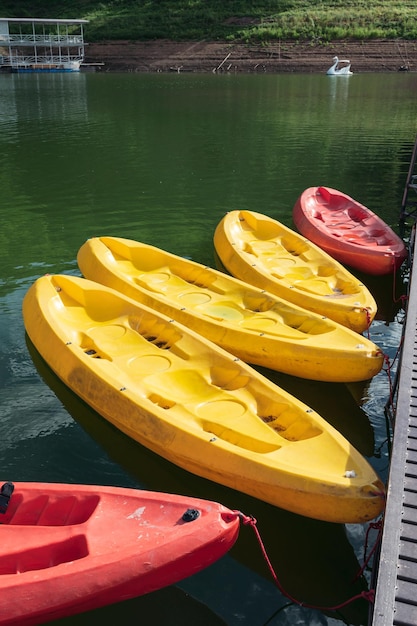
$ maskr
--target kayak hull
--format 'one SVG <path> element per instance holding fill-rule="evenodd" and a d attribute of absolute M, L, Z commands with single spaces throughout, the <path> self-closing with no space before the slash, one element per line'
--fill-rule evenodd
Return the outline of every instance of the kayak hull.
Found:
<path fill-rule="evenodd" d="M 256 212 L 244 210 L 226 213 L 215 230 L 214 243 L 217 255 L 226 270 L 238 278 L 318 314 L 323 315 L 359 333 L 364 332 L 370 325 L 376 314 L 377 306 L 373 296 L 363 283 L 355 277 L 337 261 L 312 242 L 279 222 L 267 216 Z"/>
<path fill-rule="evenodd" d="M 0 604 L 0 624 L 26 626 L 43 623 L 145 594 L 177 582 L 203 569 L 224 555 L 237 540 L 239 529 L 238 515 L 219 504 L 191 497 L 116 487 L 43 483 L 16 483 L 5 514 L 0 515 L 2 538 L 0 549 L 0 587 L 2 600 Z"/>
<path fill-rule="evenodd" d="M 165 314 L 202 335 L 246 362 L 276 370 L 298 377 L 330 382 L 350 382 L 368 380 L 382 370 L 383 354 L 374 343 L 341 325 L 265 292 L 226 274 L 143 243 L 115 237 L 102 237 L 88 239 L 81 247 L 76 257 L 83 276 L 112 288 L 133 299 Z"/>
<path fill-rule="evenodd" d="M 163 315 L 97 283 L 73 276 L 58 275 L 39 278 L 26 293 L 23 303 L 23 318 L 29 338 L 51 368 L 67 385 L 94 409 L 123 432 L 149 449 L 190 472 L 299 514 L 340 523 L 366 521 L 380 514 L 384 504 L 384 486 L 368 462 L 349 442 L 314 411 L 241 361 L 202 337 Z"/>
<path fill-rule="evenodd" d="M 320 186 L 307 188 L 298 198 L 293 209 L 293 221 L 299 232 L 340 262 L 364 273 L 375 275 L 386 275 L 395 273 L 401 266 L 407 257 L 407 251 L 403 241 L 378 215 L 346 194 L 332 188 Z"/>

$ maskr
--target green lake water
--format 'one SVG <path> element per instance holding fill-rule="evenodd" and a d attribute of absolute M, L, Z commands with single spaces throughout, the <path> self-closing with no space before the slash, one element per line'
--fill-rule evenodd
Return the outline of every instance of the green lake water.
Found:
<path fill-rule="evenodd" d="M 243 76 L 178 74 L 166 75 L 83 73 L 78 74 L 0 75 L 0 455 L 4 480 L 101 483 L 188 494 L 213 499 L 256 518 L 258 529 L 278 578 L 288 595 L 319 609 L 307 608 L 294 604 L 276 588 L 251 527 L 242 527 L 236 546 L 216 564 L 176 586 L 99 611 L 62 620 L 62 624 L 91 624 L 93 619 L 110 616 L 122 623 L 167 625 L 193 621 L 200 624 L 237 626 L 366 624 L 368 607 L 362 599 L 334 613 L 323 608 L 338 605 L 370 586 L 370 571 L 354 580 L 363 562 L 368 525 L 337 525 L 297 516 L 192 475 L 155 456 L 114 429 L 66 388 L 46 366 L 25 335 L 21 312 L 22 297 L 35 279 L 46 273 L 79 274 L 75 257 L 80 246 L 91 236 L 114 235 L 140 240 L 207 265 L 215 265 L 212 236 L 218 222 L 228 210 L 244 208 L 265 213 L 292 227 L 292 208 L 299 194 L 308 186 L 325 185 L 344 191 L 382 216 L 392 227 L 397 228 L 402 196 L 417 129 L 417 74 L 357 74 L 345 79 L 316 75 Z M 309 404 L 333 423 L 369 460 L 385 481 L 389 466 L 384 408 L 389 396 L 389 381 L 385 369 L 368 384 L 352 386 L 310 382 L 269 372 L 264 373 Z M 376 296 L 380 311 L 369 334 L 394 364 L 405 317 L 398 298 L 403 288 L 401 280 L 362 278 Z"/>

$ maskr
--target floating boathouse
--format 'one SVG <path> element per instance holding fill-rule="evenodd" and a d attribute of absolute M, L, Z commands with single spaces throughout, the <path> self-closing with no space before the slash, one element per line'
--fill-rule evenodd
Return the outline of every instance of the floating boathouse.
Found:
<path fill-rule="evenodd" d="M 84 43 L 83 26 L 89 20 L 24 18 L 0 18 L 0 69 L 15 72 L 71 72 L 80 70 L 80 66 L 84 59 Z"/>

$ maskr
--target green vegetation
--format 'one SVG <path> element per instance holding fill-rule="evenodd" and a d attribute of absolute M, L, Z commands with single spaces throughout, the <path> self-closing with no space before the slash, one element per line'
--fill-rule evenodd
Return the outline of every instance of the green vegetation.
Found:
<path fill-rule="evenodd" d="M 85 30 L 85 38 L 90 41 L 113 39 L 144 40 L 158 39 L 185 40 L 221 40 L 251 42 L 265 42 L 281 39 L 312 41 L 316 43 L 339 39 L 417 39 L 417 5 L 415 0 L 400 2 L 396 0 L 105 0 L 99 1 L 77 0 L 0 0 L 0 17 L 79 18 L 91 20 Z"/>

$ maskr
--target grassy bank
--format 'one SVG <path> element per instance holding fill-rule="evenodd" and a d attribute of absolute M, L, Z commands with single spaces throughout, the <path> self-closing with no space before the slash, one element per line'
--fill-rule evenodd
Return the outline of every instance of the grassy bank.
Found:
<path fill-rule="evenodd" d="M 210 0 L 103 0 L 99 2 L 88 0 L 32 0 L 1 0 L 0 5 L 0 17 L 79 18 L 91 20 L 85 30 L 86 40 L 93 41 L 116 39 L 139 40 L 168 39 L 175 41 L 225 40 L 232 42 L 268 42 L 282 39 L 323 43 L 340 39 L 417 39 L 417 6 L 415 0 L 400 2 L 396 0 Z"/>

